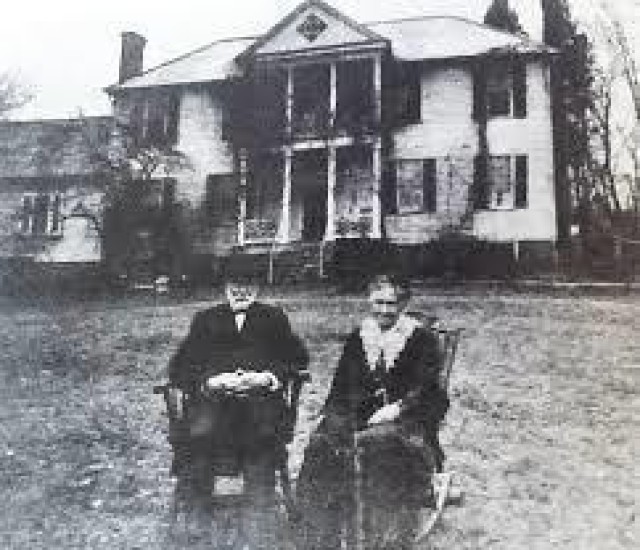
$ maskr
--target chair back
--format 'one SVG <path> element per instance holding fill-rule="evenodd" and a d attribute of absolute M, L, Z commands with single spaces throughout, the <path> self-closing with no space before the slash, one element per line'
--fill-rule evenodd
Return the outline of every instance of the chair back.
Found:
<path fill-rule="evenodd" d="M 439 383 L 441 388 L 448 393 L 451 374 L 462 332 L 462 328 L 453 328 L 445 326 L 443 322 L 436 317 L 427 315 L 419 311 L 411 311 L 407 314 L 422 323 L 425 328 L 435 336 L 438 342 L 441 356 L 441 360 L 439 368 Z"/>

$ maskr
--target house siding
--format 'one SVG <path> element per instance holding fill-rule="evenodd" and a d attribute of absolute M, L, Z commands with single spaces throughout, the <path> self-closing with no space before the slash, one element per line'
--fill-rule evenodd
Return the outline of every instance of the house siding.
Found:
<path fill-rule="evenodd" d="M 236 171 L 233 148 L 223 137 L 223 128 L 224 106 L 222 99 L 214 88 L 199 87 L 185 90 L 181 96 L 177 149 L 187 157 L 190 167 L 176 174 L 177 184 L 176 199 L 186 205 L 192 249 L 195 254 L 217 254 L 224 253 L 237 244 L 237 225 L 221 224 L 207 219 L 206 190 L 207 176 L 213 174 L 230 174 Z"/>
<path fill-rule="evenodd" d="M 528 115 L 526 119 L 498 118 L 489 121 L 487 131 L 490 155 L 527 155 L 529 159 L 528 164 L 528 208 L 519 210 L 499 211 L 478 211 L 474 218 L 474 234 L 479 237 L 498 242 L 519 241 L 555 241 L 557 236 L 554 191 L 553 137 L 551 119 L 551 106 L 548 67 L 540 63 L 528 63 L 527 68 L 527 97 Z"/>
<path fill-rule="evenodd" d="M 191 165 L 189 169 L 177 174 L 178 182 L 177 197 L 188 201 L 194 205 L 202 204 L 206 195 L 206 177 L 210 174 L 226 174 L 234 172 L 234 158 L 233 151 L 229 143 L 223 139 L 223 121 L 224 105 L 218 94 L 208 88 L 186 89 L 181 97 L 180 108 L 180 117 L 177 149 L 186 155 Z"/>
<path fill-rule="evenodd" d="M 388 237 L 395 242 L 404 244 L 424 242 L 435 238 L 443 227 L 465 223 L 462 216 L 468 209 L 468 193 L 473 180 L 473 157 L 478 154 L 478 125 L 473 119 L 473 77 L 470 68 L 461 65 L 457 67 L 426 68 L 421 79 L 421 121 L 393 132 L 393 159 L 413 159 L 436 158 L 438 162 L 437 212 L 432 214 L 395 215 L 386 217 L 385 226 Z M 491 118 L 486 125 L 489 155 L 528 155 L 528 208 L 519 210 L 478 211 L 473 214 L 471 231 L 475 237 L 501 242 L 518 241 L 554 241 L 556 237 L 551 112 L 547 66 L 539 61 L 527 64 L 527 98 L 528 116 L 523 119 L 508 117 Z"/>

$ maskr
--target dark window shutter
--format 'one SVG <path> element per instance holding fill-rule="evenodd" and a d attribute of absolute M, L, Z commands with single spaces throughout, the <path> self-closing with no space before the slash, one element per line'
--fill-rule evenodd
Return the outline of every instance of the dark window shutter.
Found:
<path fill-rule="evenodd" d="M 396 162 L 390 161 L 385 163 L 385 166 L 383 174 L 381 202 L 382 202 L 383 212 L 387 214 L 397 214 L 397 189 L 396 166 Z"/>
<path fill-rule="evenodd" d="M 129 117 L 129 123 L 128 128 L 129 132 L 129 136 L 133 141 L 136 146 L 141 145 L 143 138 L 143 102 L 140 100 L 135 100 L 135 103 L 132 105 Z"/>
<path fill-rule="evenodd" d="M 526 64 L 521 61 L 515 63 L 513 66 L 513 72 L 512 76 L 513 86 L 514 116 L 516 118 L 527 118 L 527 77 Z"/>
<path fill-rule="evenodd" d="M 61 198 L 59 194 L 55 194 L 52 207 L 52 222 L 51 231 L 55 233 L 61 229 Z"/>
<path fill-rule="evenodd" d="M 432 213 L 437 211 L 437 192 L 436 159 L 425 159 L 423 163 L 423 207 L 425 212 L 430 212 Z"/>
<path fill-rule="evenodd" d="M 21 225 L 21 232 L 28 232 L 30 228 L 30 222 L 32 218 L 34 210 L 33 197 L 31 196 L 23 196 L 23 205 Z"/>
<path fill-rule="evenodd" d="M 166 117 L 167 115 L 167 122 L 166 137 L 169 145 L 176 145 L 178 140 L 178 131 L 180 111 L 180 97 L 174 93 L 169 96 Z"/>
<path fill-rule="evenodd" d="M 527 208 L 528 204 L 528 157 L 525 155 L 520 155 L 516 157 L 516 171 L 515 194 L 515 208 Z"/>
<path fill-rule="evenodd" d="M 487 209 L 489 204 L 488 181 L 487 173 L 488 171 L 487 160 L 486 156 L 478 155 L 474 158 L 473 203 L 475 210 Z"/>
<path fill-rule="evenodd" d="M 49 207 L 49 196 L 46 194 L 38 194 L 34 202 L 34 213 L 32 231 L 33 234 L 45 234 L 47 230 Z"/>
<path fill-rule="evenodd" d="M 475 66 L 473 73 L 473 119 L 477 121 L 485 119 L 487 107 L 486 102 L 486 79 L 481 66 Z"/>

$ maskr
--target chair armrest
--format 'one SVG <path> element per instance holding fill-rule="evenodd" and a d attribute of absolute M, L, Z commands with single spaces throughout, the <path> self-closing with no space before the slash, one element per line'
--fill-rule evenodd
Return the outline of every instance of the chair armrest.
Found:
<path fill-rule="evenodd" d="M 188 398 L 187 394 L 178 388 L 168 383 L 167 384 L 157 385 L 153 387 L 153 393 L 156 395 L 162 395 L 170 421 L 178 421 L 183 419 L 185 402 Z"/>

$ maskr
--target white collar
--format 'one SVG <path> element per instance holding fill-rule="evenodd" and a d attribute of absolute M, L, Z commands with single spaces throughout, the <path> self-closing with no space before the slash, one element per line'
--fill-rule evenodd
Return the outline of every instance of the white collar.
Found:
<path fill-rule="evenodd" d="M 239 312 L 234 312 L 234 319 L 236 326 L 238 332 L 241 332 L 246 320 L 246 311 L 237 311 Z"/>
<path fill-rule="evenodd" d="M 401 314 L 396 322 L 392 327 L 385 331 L 381 330 L 378 322 L 371 318 L 367 318 L 362 321 L 360 329 L 360 335 L 367 362 L 371 370 L 374 370 L 382 352 L 384 358 L 386 369 L 389 370 L 393 367 L 398 357 L 405 347 L 407 342 L 417 328 L 421 326 L 418 321 L 407 315 Z"/>

